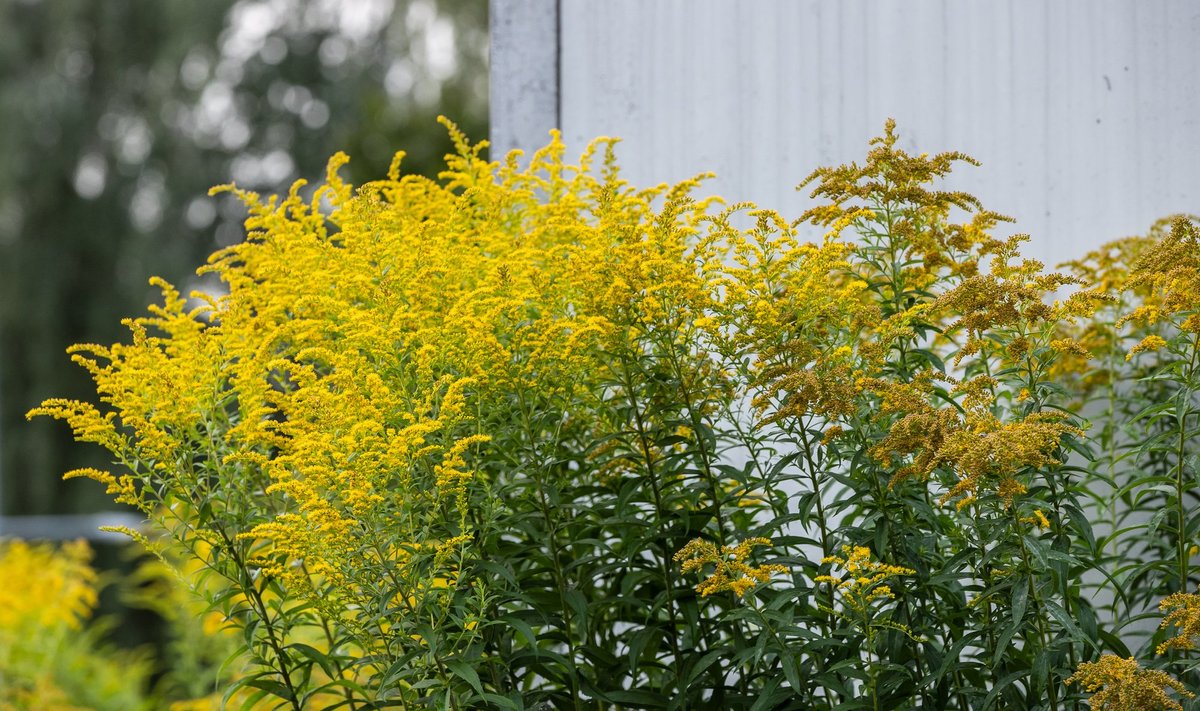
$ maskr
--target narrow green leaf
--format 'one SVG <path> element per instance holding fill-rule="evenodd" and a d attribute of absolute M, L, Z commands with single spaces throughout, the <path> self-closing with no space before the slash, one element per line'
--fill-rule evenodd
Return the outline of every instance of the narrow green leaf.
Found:
<path fill-rule="evenodd" d="M 474 689 L 476 693 L 481 695 L 484 693 L 480 678 L 474 668 L 468 663 L 460 659 L 448 660 L 445 664 L 454 674 L 468 683 Z"/>

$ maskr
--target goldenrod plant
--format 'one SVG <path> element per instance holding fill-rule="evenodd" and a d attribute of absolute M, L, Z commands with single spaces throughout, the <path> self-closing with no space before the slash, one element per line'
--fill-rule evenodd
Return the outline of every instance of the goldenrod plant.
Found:
<path fill-rule="evenodd" d="M 107 448 L 114 467 L 68 474 L 97 480 L 148 520 L 134 536 L 179 570 L 218 627 L 238 631 L 232 666 L 214 677 L 222 704 L 243 708 L 1085 709 L 1181 708 L 1194 688 L 1196 481 L 1200 229 L 1187 217 L 1053 271 L 1019 253 L 1026 237 L 1001 233 L 1010 219 L 939 183 L 968 155 L 905 153 L 890 121 L 863 163 L 817 169 L 805 182 L 817 204 L 795 220 L 755 206 L 699 197 L 705 175 L 673 186 L 633 187 L 620 177 L 613 139 L 598 138 L 573 165 L 558 134 L 535 155 L 490 162 L 448 121 L 457 150 L 438 180 L 402 174 L 399 154 L 386 177 L 354 189 L 338 175 L 347 157 L 334 156 L 323 184 L 268 198 L 226 185 L 248 207 L 247 240 L 215 253 L 201 271 L 221 278 L 223 292 L 186 294 L 158 279 L 163 300 L 129 322 L 129 342 L 71 349 L 96 382 L 96 402 L 49 400 L 30 414 L 66 419 L 78 438 Z"/>

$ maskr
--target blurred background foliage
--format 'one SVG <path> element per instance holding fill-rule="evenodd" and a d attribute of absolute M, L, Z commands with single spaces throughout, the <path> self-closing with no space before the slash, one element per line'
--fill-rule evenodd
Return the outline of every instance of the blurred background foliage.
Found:
<path fill-rule="evenodd" d="M 104 492 L 86 482 L 61 482 L 60 473 L 76 467 L 104 465 L 92 448 L 72 445 L 67 429 L 45 419 L 28 424 L 23 414 L 47 396 L 87 397 L 89 382 L 63 352 L 75 342 L 109 343 L 126 337 L 120 318 L 141 314 L 154 295 L 146 279 L 158 274 L 186 289 L 219 287 L 198 282 L 192 272 L 213 249 L 241 240 L 243 209 L 236 200 L 207 198 L 208 187 L 229 181 L 265 193 L 285 191 L 296 178 L 319 178 L 329 155 L 343 149 L 353 157 L 347 174 L 357 183 L 383 175 L 395 150 L 406 150 L 405 170 L 432 175 L 451 146 L 435 116 L 448 114 L 476 141 L 487 136 L 487 0 L 109 0 L 0 0 L 0 515 L 90 512 L 106 507 Z"/>

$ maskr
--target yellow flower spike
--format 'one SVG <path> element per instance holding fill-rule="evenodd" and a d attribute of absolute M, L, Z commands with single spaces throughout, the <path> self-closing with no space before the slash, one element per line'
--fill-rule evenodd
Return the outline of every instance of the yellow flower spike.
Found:
<path fill-rule="evenodd" d="M 865 613 L 874 601 L 894 599 L 895 595 L 891 587 L 885 583 L 892 578 L 915 575 L 916 571 L 905 567 L 886 564 L 871 560 L 871 550 L 863 546 L 842 546 L 842 555 L 834 555 L 824 558 L 821 564 L 841 568 L 847 575 L 839 575 L 836 571 L 814 578 L 814 582 L 831 584 L 844 604 L 857 613 Z"/>
<path fill-rule="evenodd" d="M 1050 523 L 1041 510 L 1035 509 L 1031 515 L 1020 518 L 1021 522 L 1026 523 L 1039 529 L 1040 530 L 1046 530 L 1050 528 Z"/>
<path fill-rule="evenodd" d="M 995 491 L 1007 506 L 1026 492 L 1025 485 L 1016 479 L 1016 473 L 1026 468 L 1042 468 L 1059 464 L 1061 438 L 1068 435 L 1081 436 L 1083 431 L 1066 421 L 1064 413 L 1052 410 L 1033 412 L 1020 419 L 1003 421 L 991 411 L 993 379 L 982 377 L 958 382 L 948 376 L 923 371 L 906 384 L 872 379 L 866 386 L 882 396 L 881 413 L 899 415 L 883 439 L 870 449 L 872 456 L 881 461 L 894 461 L 904 454 L 909 461 L 893 475 L 892 486 L 910 477 L 925 481 L 939 467 L 951 468 L 960 479 L 939 500 L 944 505 L 965 496 L 976 496 L 985 491 Z M 963 409 L 935 407 L 929 400 L 937 380 L 953 382 L 954 393 L 962 397 Z"/>
<path fill-rule="evenodd" d="M 1127 361 L 1131 360 L 1137 355 L 1141 353 L 1155 351 L 1163 348 L 1167 346 L 1167 342 L 1159 335 L 1152 334 L 1146 337 L 1132 347 L 1125 357 Z"/>
<path fill-rule="evenodd" d="M 1183 711 L 1182 705 L 1167 695 L 1167 691 L 1173 691 L 1182 697 L 1190 699 L 1195 697 L 1182 683 L 1161 671 L 1144 669 L 1132 658 L 1123 658 L 1106 653 L 1097 662 L 1083 662 L 1065 684 L 1078 684 L 1088 693 L 1092 694 L 1089 705 L 1096 711 Z"/>
<path fill-rule="evenodd" d="M 822 435 L 821 444 L 825 446 L 829 445 L 840 436 L 844 433 L 844 429 L 840 426 L 834 425 L 827 428 Z"/>
<path fill-rule="evenodd" d="M 696 585 L 697 592 L 703 597 L 726 591 L 733 591 L 737 597 L 742 597 L 758 584 L 768 583 L 773 575 L 788 573 L 784 566 L 773 564 L 751 566 L 746 562 L 754 548 L 771 545 L 771 540 L 764 538 L 748 538 L 733 546 L 728 545 L 719 550 L 715 544 L 702 539 L 694 539 L 674 555 L 674 560 L 679 563 L 684 574 L 701 571 L 711 564 L 715 569 L 708 578 Z"/>
<path fill-rule="evenodd" d="M 1160 610 L 1166 614 L 1160 626 L 1163 630 L 1173 626 L 1177 628 L 1177 635 L 1157 645 L 1156 654 L 1164 654 L 1171 650 L 1191 650 L 1197 648 L 1196 638 L 1200 638 L 1200 593 L 1174 593 L 1161 601 Z"/>
<path fill-rule="evenodd" d="M 1143 297 L 1145 303 L 1119 320 L 1117 328 L 1133 321 L 1148 326 L 1166 322 L 1186 332 L 1195 332 L 1197 324 L 1194 316 L 1200 308 L 1200 225 L 1194 217 L 1179 215 L 1172 220 L 1168 231 L 1141 249 L 1136 262 L 1122 286 L 1124 291 L 1135 293 Z M 1151 341 L 1146 347 L 1153 346 L 1158 341 Z"/>

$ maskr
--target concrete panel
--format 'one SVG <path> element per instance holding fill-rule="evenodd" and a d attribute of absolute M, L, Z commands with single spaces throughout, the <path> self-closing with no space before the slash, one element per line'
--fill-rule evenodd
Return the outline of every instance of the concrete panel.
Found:
<path fill-rule="evenodd" d="M 513 148 L 539 147 L 545 143 L 548 130 L 559 126 L 559 13 L 558 0 L 489 0 L 490 43 L 489 48 L 491 124 L 490 130 L 491 157 L 500 158 Z"/>
<path fill-rule="evenodd" d="M 903 147 L 916 151 L 963 150 L 984 162 L 981 169 L 964 166 L 950 184 L 977 194 L 988 208 L 1017 217 L 1016 231 L 1032 233 L 1031 255 L 1056 264 L 1110 239 L 1144 231 L 1151 221 L 1170 212 L 1200 211 L 1200 2 L 1189 0 L 917 0 L 907 1 L 733 0 L 562 0 L 560 48 L 560 124 L 573 150 L 600 134 L 623 137 L 620 154 L 628 178 L 637 185 L 678 180 L 708 169 L 719 174 L 709 189 L 731 200 L 749 199 L 797 216 L 810 202 L 792 189 L 814 166 L 860 159 L 888 116 L 896 117 Z"/>

